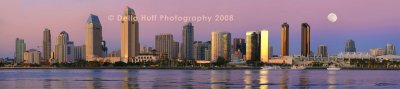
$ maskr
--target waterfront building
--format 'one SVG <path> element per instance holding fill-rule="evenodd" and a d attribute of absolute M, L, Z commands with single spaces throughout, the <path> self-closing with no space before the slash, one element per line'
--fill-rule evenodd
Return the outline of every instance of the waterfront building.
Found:
<path fill-rule="evenodd" d="M 211 36 L 211 60 L 212 62 L 216 62 L 219 57 L 224 59 L 225 61 L 229 62 L 231 58 L 231 34 L 228 32 L 212 32 Z"/>
<path fill-rule="evenodd" d="M 48 28 L 45 28 L 44 32 L 43 30 L 43 47 L 42 45 L 43 49 L 42 51 L 43 53 L 43 60 L 40 62 L 44 62 L 49 60 L 51 55 L 51 50 L 52 52 L 51 47 L 52 47 L 51 42 L 51 33 L 49 29 Z"/>
<path fill-rule="evenodd" d="M 286 22 L 282 24 L 281 29 L 281 56 L 288 56 L 289 54 L 289 24 L 287 24 Z"/>
<path fill-rule="evenodd" d="M 138 55 L 140 50 L 139 45 L 139 24 L 137 20 L 133 20 L 133 18 L 136 18 L 136 15 L 133 9 L 126 7 L 123 14 L 121 24 L 122 22 L 121 33 L 121 54 L 121 61 L 126 62 L 126 63 L 129 62 L 133 61 L 134 57 Z"/>
<path fill-rule="evenodd" d="M 103 57 L 104 54 L 102 48 L 102 43 L 103 39 L 102 34 L 102 27 L 99 19 L 98 16 L 91 14 L 90 13 L 88 20 L 87 18 L 86 27 L 85 44 L 85 49 L 86 61 L 93 61 L 93 58 L 98 57 Z"/>
<path fill-rule="evenodd" d="M 374 49 L 370 49 L 370 53 L 371 55 L 376 57 L 377 56 L 385 55 L 385 50 L 381 48 L 372 48 Z"/>
<path fill-rule="evenodd" d="M 356 51 L 355 42 L 352 40 L 350 39 L 346 41 L 345 50 L 345 52 L 358 52 Z"/>
<path fill-rule="evenodd" d="M 176 58 L 177 57 L 174 51 L 174 47 L 175 41 L 173 39 L 173 35 L 171 34 L 158 34 L 160 35 L 156 35 L 155 38 L 155 42 L 156 50 L 165 54 L 167 54 L 167 58 L 172 59 L 172 58 Z"/>
<path fill-rule="evenodd" d="M 208 41 L 204 43 L 204 59 L 207 60 L 211 60 L 211 41 Z"/>
<path fill-rule="evenodd" d="M 182 34 L 182 38 L 181 53 L 180 51 L 181 55 L 181 59 L 189 60 L 193 59 L 192 52 L 193 52 L 193 48 L 194 34 L 194 27 L 190 21 L 188 24 L 187 22 L 187 24 L 183 26 Z"/>
<path fill-rule="evenodd" d="M 385 54 L 388 55 L 396 55 L 396 49 L 394 45 L 390 43 L 388 43 L 385 48 L 385 52 L 386 50 Z"/>
<path fill-rule="evenodd" d="M 310 37 L 311 39 L 310 34 L 310 27 L 308 23 L 302 23 L 301 28 L 301 55 L 303 56 L 307 56 L 305 57 L 311 56 L 310 43 Z"/>
<path fill-rule="evenodd" d="M 20 63 L 23 62 L 24 57 L 24 53 L 26 49 L 26 45 L 24 41 L 24 39 L 18 38 L 16 38 L 15 51 L 15 61 L 16 63 Z"/>
<path fill-rule="evenodd" d="M 204 45 L 202 41 L 194 41 L 193 44 L 193 58 L 196 60 L 204 60 L 205 59 L 204 54 Z"/>
<path fill-rule="evenodd" d="M 273 51 L 268 49 L 270 48 L 269 44 L 269 34 L 268 30 L 261 30 L 260 33 L 260 61 L 263 62 L 267 62 L 269 61 L 269 57 L 270 57 L 269 51 Z"/>
<path fill-rule="evenodd" d="M 322 44 L 320 46 L 319 44 L 318 51 L 318 56 L 321 57 L 328 57 L 328 55 L 327 46 Z"/>
<path fill-rule="evenodd" d="M 73 48 L 72 50 L 73 46 L 73 42 L 70 42 L 69 40 L 69 36 L 67 32 L 63 31 L 56 37 L 55 52 L 55 62 L 58 63 L 63 63 L 67 62 L 71 60 L 73 60 L 74 56 L 73 58 L 73 52 L 72 54 Z"/>
<path fill-rule="evenodd" d="M 24 63 L 33 64 L 40 64 L 41 60 L 40 62 L 41 58 L 41 52 L 35 49 L 31 49 L 24 52 Z"/>
<path fill-rule="evenodd" d="M 245 56 L 246 61 L 260 61 L 260 34 L 254 31 L 250 31 L 246 32 L 246 52 L 245 54 L 246 58 Z"/>
<path fill-rule="evenodd" d="M 85 51 L 86 53 L 85 49 L 85 45 L 80 45 L 82 46 L 74 46 L 73 50 L 74 52 L 73 51 L 74 55 L 74 59 L 77 61 L 79 60 L 83 60 L 87 57 L 84 55 L 86 55 Z"/>

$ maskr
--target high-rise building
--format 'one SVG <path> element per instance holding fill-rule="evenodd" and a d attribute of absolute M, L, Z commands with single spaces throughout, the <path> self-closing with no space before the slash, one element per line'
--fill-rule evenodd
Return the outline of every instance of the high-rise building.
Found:
<path fill-rule="evenodd" d="M 194 34 L 194 27 L 190 21 L 188 24 L 187 22 L 187 24 L 183 26 L 182 34 L 182 38 L 181 53 L 181 58 L 183 59 L 187 59 L 185 60 L 189 59 L 189 60 L 193 59 L 192 52 L 193 52 L 193 48 Z"/>
<path fill-rule="evenodd" d="M 136 18 L 136 15 L 133 9 L 126 7 L 124 11 L 121 23 L 122 23 L 121 35 L 121 61 L 126 62 L 133 62 L 134 58 L 138 55 L 139 51 L 140 47 L 139 49 L 139 25 L 138 21 L 133 18 Z"/>
<path fill-rule="evenodd" d="M 246 51 L 245 48 L 246 48 L 245 44 L 246 46 L 245 39 L 241 38 L 234 38 L 233 40 L 233 44 L 232 49 L 233 47 L 232 53 L 233 51 L 233 56 L 234 56 L 240 59 L 243 59 L 243 55 Z"/>
<path fill-rule="evenodd" d="M 67 57 L 66 62 L 70 63 L 75 62 L 76 62 L 75 56 L 74 53 L 75 55 L 74 51 L 75 53 L 74 47 L 75 49 L 74 42 L 72 41 L 70 41 L 68 42 L 67 43 L 66 53 Z"/>
<path fill-rule="evenodd" d="M 248 31 L 250 32 L 246 32 L 246 52 L 245 54 L 246 58 L 245 56 L 246 61 L 260 61 L 260 34 L 254 31 Z"/>
<path fill-rule="evenodd" d="M 260 33 L 260 58 L 261 62 L 268 62 L 269 60 L 269 54 L 270 56 L 269 51 L 270 51 L 269 48 L 270 48 L 269 43 L 269 34 L 268 30 L 261 30 Z"/>
<path fill-rule="evenodd" d="M 225 61 L 229 62 L 231 58 L 231 34 L 228 32 L 212 32 L 211 43 L 211 60 L 212 62 L 216 62 L 219 57 L 224 59 Z"/>
<path fill-rule="evenodd" d="M 204 45 L 202 41 L 194 41 L 193 44 L 193 58 L 196 60 L 204 60 L 205 56 L 204 58 Z"/>
<path fill-rule="evenodd" d="M 273 51 L 273 46 L 270 46 L 269 49 L 269 58 L 272 58 L 274 54 L 273 53 L 274 49 Z"/>
<path fill-rule="evenodd" d="M 381 48 L 372 48 L 374 49 L 370 49 L 370 54 L 373 56 L 380 56 L 385 54 L 385 50 Z"/>
<path fill-rule="evenodd" d="M 245 44 L 246 46 L 245 39 L 241 38 L 234 38 L 233 41 L 233 51 L 238 51 L 242 53 L 245 53 L 245 49 L 246 48 Z"/>
<path fill-rule="evenodd" d="M 67 51 L 72 51 L 67 49 L 68 47 L 68 42 L 70 42 L 69 39 L 68 33 L 64 31 L 63 31 L 56 37 L 55 48 L 55 61 L 53 62 L 59 63 L 63 63 L 68 61 L 68 58 Z"/>
<path fill-rule="evenodd" d="M 173 46 L 175 42 L 173 39 L 173 35 L 171 34 L 158 34 L 160 35 L 156 35 L 155 39 L 155 43 L 156 49 L 158 52 L 162 52 L 163 54 L 167 54 L 167 58 L 170 59 L 175 58 L 177 57 L 174 51 L 174 46 Z"/>
<path fill-rule="evenodd" d="M 43 54 L 43 58 L 44 60 L 40 62 L 44 62 L 49 60 L 51 55 L 51 46 L 52 48 L 51 43 L 51 33 L 49 29 L 47 27 L 43 32 L 43 44 L 42 48 L 43 46 L 43 52 L 42 50 Z"/>
<path fill-rule="evenodd" d="M 179 42 L 174 42 L 173 45 L 173 53 L 172 53 L 174 58 L 172 59 L 175 59 L 179 57 L 179 48 L 180 50 Z"/>
<path fill-rule="evenodd" d="M 345 52 L 356 52 L 355 42 L 352 40 L 350 39 L 346 41 L 345 50 Z"/>
<path fill-rule="evenodd" d="M 301 55 L 304 56 L 311 56 L 310 53 L 311 55 L 310 44 L 310 27 L 308 23 L 302 23 L 301 28 Z"/>
<path fill-rule="evenodd" d="M 207 60 L 211 60 L 211 41 L 208 41 L 204 43 L 204 59 Z"/>
<path fill-rule="evenodd" d="M 99 19 L 98 16 L 91 14 L 90 14 L 87 20 L 86 25 L 86 32 L 85 43 L 85 47 L 86 61 L 95 61 L 93 60 L 97 57 L 103 57 L 102 44 L 103 39 L 102 34 L 102 27 Z"/>
<path fill-rule="evenodd" d="M 319 44 L 318 51 L 318 56 L 321 57 L 328 57 L 328 55 L 327 46 L 322 44 L 320 46 Z"/>
<path fill-rule="evenodd" d="M 285 23 L 283 23 L 281 29 L 281 56 L 288 56 L 289 54 L 289 24 Z"/>
<path fill-rule="evenodd" d="M 79 60 L 83 60 L 87 57 L 84 55 L 86 55 L 85 51 L 86 53 L 85 49 L 85 45 L 80 45 L 82 46 L 74 46 L 73 50 L 74 52 L 73 51 L 74 55 L 74 59 L 77 61 Z"/>
<path fill-rule="evenodd" d="M 386 52 L 385 54 L 390 55 L 396 55 L 396 49 L 394 45 L 390 43 L 388 43 L 385 48 Z"/>
<path fill-rule="evenodd" d="M 24 63 L 36 64 L 40 64 L 41 56 L 41 52 L 35 49 L 31 49 L 24 52 Z"/>
<path fill-rule="evenodd" d="M 16 38 L 15 54 L 15 61 L 16 63 L 20 63 L 23 62 L 24 57 L 24 53 L 26 49 L 26 45 L 24 41 L 24 39 L 18 38 Z"/>

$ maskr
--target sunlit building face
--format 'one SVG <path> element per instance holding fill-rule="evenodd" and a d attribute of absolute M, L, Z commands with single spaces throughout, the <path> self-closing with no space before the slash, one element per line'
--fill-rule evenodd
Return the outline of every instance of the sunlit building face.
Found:
<path fill-rule="evenodd" d="M 260 42 L 261 42 L 260 46 L 261 50 L 260 48 L 260 54 L 261 62 L 268 62 L 269 56 L 269 35 L 268 30 L 261 30 L 260 33 Z"/>

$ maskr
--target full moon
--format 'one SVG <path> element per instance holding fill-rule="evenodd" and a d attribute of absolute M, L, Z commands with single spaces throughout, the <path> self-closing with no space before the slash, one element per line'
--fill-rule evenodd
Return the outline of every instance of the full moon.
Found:
<path fill-rule="evenodd" d="M 333 23 L 337 21 L 337 15 L 334 13 L 330 13 L 327 17 L 329 21 Z"/>

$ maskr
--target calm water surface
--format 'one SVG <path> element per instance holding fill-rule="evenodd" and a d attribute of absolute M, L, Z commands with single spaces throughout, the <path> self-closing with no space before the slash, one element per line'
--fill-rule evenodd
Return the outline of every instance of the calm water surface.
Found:
<path fill-rule="evenodd" d="M 191 89 L 195 88 L 202 89 L 206 88 L 219 89 L 229 88 L 250 89 L 258 88 L 265 89 L 348 89 L 400 89 L 400 71 L 382 70 L 343 70 L 337 71 L 315 70 L 157 70 L 145 69 L 141 70 L 127 69 L 0 69 L 0 89 L 138 89 L 136 88 L 145 89 L 153 88 L 158 89 Z"/>

